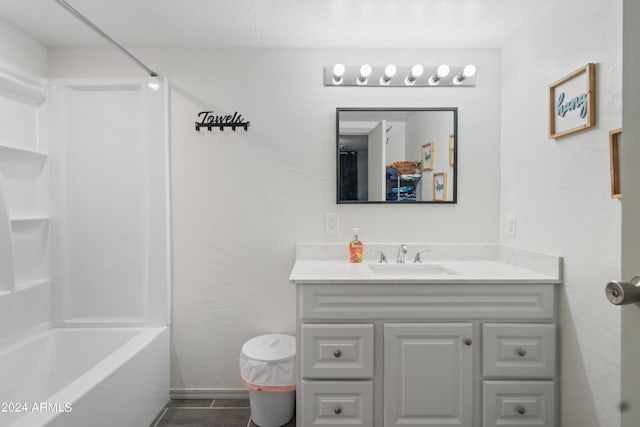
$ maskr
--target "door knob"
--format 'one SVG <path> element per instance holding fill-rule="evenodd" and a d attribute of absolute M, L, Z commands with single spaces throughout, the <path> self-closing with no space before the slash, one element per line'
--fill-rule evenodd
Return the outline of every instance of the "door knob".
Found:
<path fill-rule="evenodd" d="M 623 305 L 633 303 L 640 303 L 640 276 L 635 276 L 628 282 L 624 282 L 612 281 L 607 284 L 605 288 L 605 292 L 606 296 L 611 303 L 615 305 Z"/>

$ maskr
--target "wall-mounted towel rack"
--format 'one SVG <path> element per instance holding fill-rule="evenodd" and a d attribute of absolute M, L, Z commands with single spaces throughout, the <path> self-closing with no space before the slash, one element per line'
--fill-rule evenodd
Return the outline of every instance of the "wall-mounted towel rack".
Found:
<path fill-rule="evenodd" d="M 222 132 L 225 127 L 229 127 L 234 131 L 239 127 L 247 131 L 250 124 L 250 121 L 245 121 L 242 115 L 235 111 L 233 115 L 229 114 L 225 115 L 216 115 L 211 111 L 203 111 L 197 114 L 200 121 L 195 122 L 195 130 L 200 132 L 201 128 L 205 128 L 212 132 L 212 128 L 219 128 Z"/>

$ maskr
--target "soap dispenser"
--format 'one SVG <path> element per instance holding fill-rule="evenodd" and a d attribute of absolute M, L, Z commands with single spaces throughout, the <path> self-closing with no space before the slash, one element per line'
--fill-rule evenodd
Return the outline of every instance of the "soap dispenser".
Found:
<path fill-rule="evenodd" d="M 349 262 L 352 263 L 361 263 L 363 259 L 363 244 L 358 238 L 359 228 L 353 228 L 354 234 L 353 240 L 349 244 L 349 249 L 350 253 Z"/>

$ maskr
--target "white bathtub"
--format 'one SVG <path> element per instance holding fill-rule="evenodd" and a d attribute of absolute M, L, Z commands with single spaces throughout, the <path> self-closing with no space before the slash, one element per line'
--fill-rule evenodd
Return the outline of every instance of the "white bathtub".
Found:
<path fill-rule="evenodd" d="M 47 330 L 0 350 L 0 426 L 25 427 L 79 427 L 94 426 L 147 427 L 169 399 L 169 327 L 156 328 L 57 328 Z"/>

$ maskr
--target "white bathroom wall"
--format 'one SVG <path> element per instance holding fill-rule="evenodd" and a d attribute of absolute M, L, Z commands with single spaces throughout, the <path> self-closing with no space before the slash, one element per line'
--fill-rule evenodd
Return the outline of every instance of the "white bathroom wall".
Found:
<path fill-rule="evenodd" d="M 349 242 L 352 227 L 360 227 L 363 242 L 495 242 L 498 237 L 501 62 L 498 50 L 319 49 L 132 49 L 140 58 L 172 82 L 171 96 L 173 255 L 172 387 L 176 389 L 240 389 L 237 360 L 242 343 L 252 336 L 267 332 L 293 332 L 295 316 L 294 288 L 287 279 L 295 257 L 295 242 Z M 373 206 L 336 205 L 335 108 L 356 106 L 383 107 L 457 106 L 459 110 L 459 203 L 455 205 Z M 475 63 L 479 68 L 476 88 L 391 88 L 323 87 L 323 66 L 337 62 L 356 64 L 366 61 L 375 64 L 451 63 L 456 64 Z M 55 77 L 80 77 L 141 75 L 141 71 L 114 50 L 63 49 L 50 51 L 50 76 Z M 198 111 L 242 114 L 251 124 L 248 131 L 194 131 Z M 333 211 L 339 215 L 339 236 L 324 235 L 324 213 Z"/>
<path fill-rule="evenodd" d="M 561 386 L 561 426 L 566 427 L 619 426 L 620 373 L 620 311 L 605 300 L 603 289 L 608 280 L 620 278 L 620 201 L 610 198 L 608 131 L 621 126 L 622 22 L 621 0 L 569 0 L 553 3 L 520 31 L 503 50 L 502 122 L 500 243 L 558 254 L 565 256 L 564 285 L 560 288 Z M 597 63 L 597 126 L 557 140 L 548 139 L 548 85 L 589 62 Z M 516 237 L 511 237 L 505 233 L 509 214 L 516 214 Z"/>

